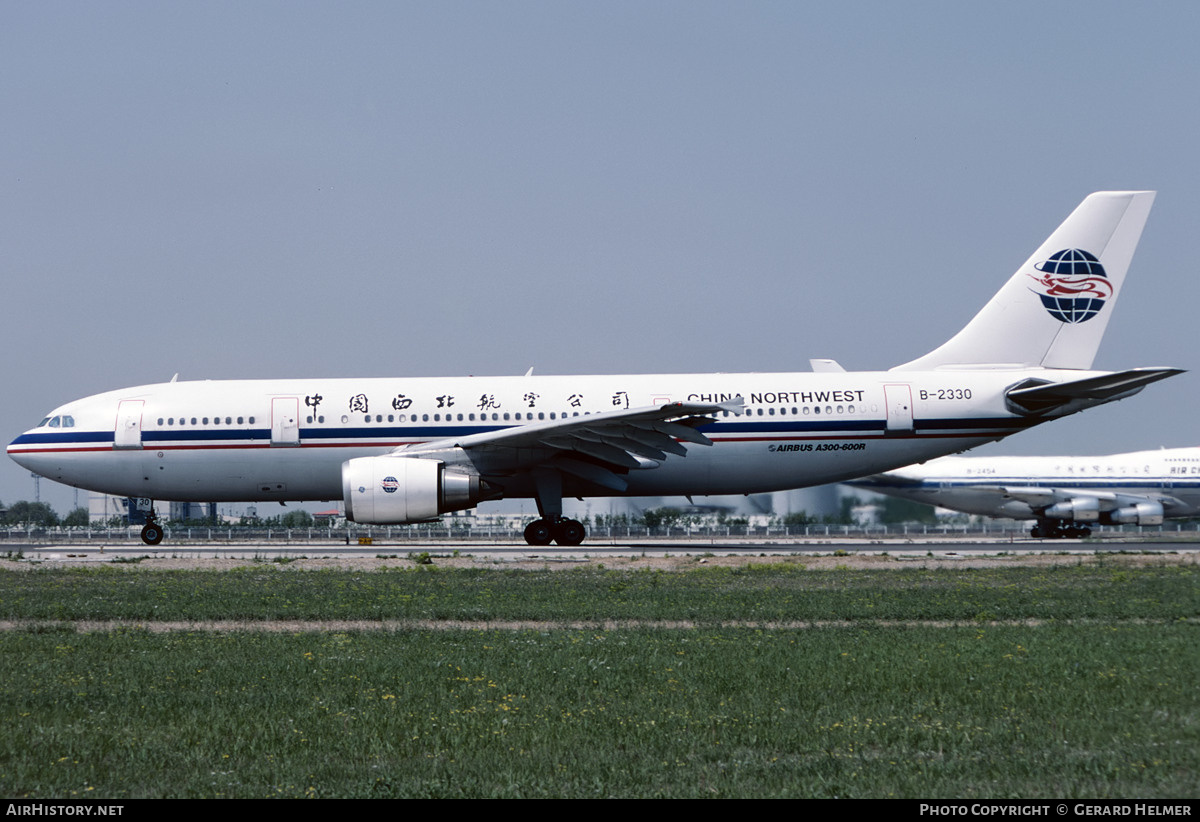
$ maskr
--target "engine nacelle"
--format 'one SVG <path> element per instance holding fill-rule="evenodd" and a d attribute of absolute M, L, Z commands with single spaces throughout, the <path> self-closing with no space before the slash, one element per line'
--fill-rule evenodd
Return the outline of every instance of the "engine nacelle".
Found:
<path fill-rule="evenodd" d="M 1105 516 L 1105 524 L 1118 524 L 1122 523 L 1144 525 L 1162 525 L 1164 518 L 1164 510 L 1162 504 L 1155 502 L 1145 502 L 1119 508 L 1110 512 Z"/>
<path fill-rule="evenodd" d="M 1055 519 L 1084 522 L 1093 522 L 1098 520 L 1100 515 L 1099 508 L 1099 500 L 1095 498 L 1074 498 L 1067 501 L 1054 504 L 1042 512 L 1045 517 Z"/>
<path fill-rule="evenodd" d="M 446 512 L 470 508 L 487 497 L 477 476 L 446 469 L 445 464 L 437 460 L 383 456 L 356 458 L 342 464 L 342 482 L 347 520 L 365 524 L 400 524 L 431 520 Z"/>

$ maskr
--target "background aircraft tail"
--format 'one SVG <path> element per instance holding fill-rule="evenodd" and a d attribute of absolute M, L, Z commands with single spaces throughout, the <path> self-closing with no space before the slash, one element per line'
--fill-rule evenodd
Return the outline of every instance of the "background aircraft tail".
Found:
<path fill-rule="evenodd" d="M 1004 364 L 1090 370 L 1156 193 L 1142 192 L 1096 192 L 1087 197 L 985 306 L 957 335 L 930 353 L 891 370 L 925 370 L 958 365 Z"/>

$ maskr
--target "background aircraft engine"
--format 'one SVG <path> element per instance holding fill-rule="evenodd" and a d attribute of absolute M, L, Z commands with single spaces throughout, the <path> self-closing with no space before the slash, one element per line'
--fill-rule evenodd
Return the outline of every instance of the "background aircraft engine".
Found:
<path fill-rule="evenodd" d="M 1044 510 L 1044 516 L 1055 519 L 1071 520 L 1085 522 L 1092 522 L 1099 519 L 1099 501 L 1094 498 L 1076 498 L 1068 501 L 1057 503 Z"/>
<path fill-rule="evenodd" d="M 470 508 L 487 496 L 482 492 L 479 477 L 446 469 L 444 462 L 428 459 L 388 457 L 357 457 L 342 464 L 342 479 L 346 516 L 350 521 L 367 524 L 399 524 L 430 520 L 445 512 Z"/>
<path fill-rule="evenodd" d="M 1105 518 L 1113 523 L 1125 523 L 1143 525 L 1162 525 L 1164 516 L 1164 510 L 1162 504 L 1155 502 L 1146 502 L 1123 507 L 1110 512 Z"/>

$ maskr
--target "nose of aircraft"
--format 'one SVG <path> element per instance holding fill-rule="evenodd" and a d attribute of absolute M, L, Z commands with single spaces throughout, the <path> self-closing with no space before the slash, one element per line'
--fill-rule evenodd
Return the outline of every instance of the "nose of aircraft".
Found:
<path fill-rule="evenodd" d="M 34 455 L 28 451 L 24 447 L 28 442 L 30 432 L 27 431 L 19 436 L 9 443 L 6 450 L 9 457 L 23 467 L 33 471 L 37 471 Z"/>

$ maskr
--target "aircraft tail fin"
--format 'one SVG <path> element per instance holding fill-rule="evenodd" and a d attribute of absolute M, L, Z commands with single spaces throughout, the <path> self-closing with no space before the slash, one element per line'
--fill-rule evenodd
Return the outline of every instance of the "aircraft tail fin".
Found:
<path fill-rule="evenodd" d="M 1155 196 L 1153 190 L 1091 193 L 1064 221 L 987 304 L 957 335 L 930 353 L 891 370 L 925 370 L 962 365 L 997 364 L 1090 370 Z"/>

